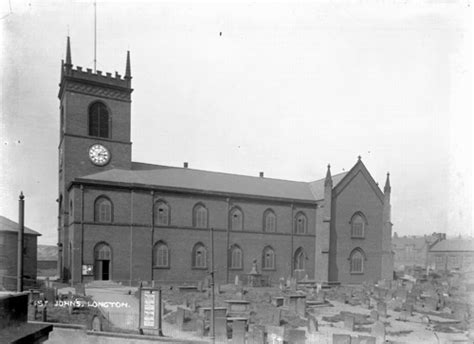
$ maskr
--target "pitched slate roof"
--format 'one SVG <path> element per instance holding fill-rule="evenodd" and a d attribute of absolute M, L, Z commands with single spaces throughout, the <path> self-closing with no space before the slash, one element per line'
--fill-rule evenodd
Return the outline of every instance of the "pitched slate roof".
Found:
<path fill-rule="evenodd" d="M 447 239 L 441 241 L 434 245 L 433 246 L 430 250 L 430 252 L 441 251 L 449 251 L 453 252 L 458 251 L 474 251 L 474 239 Z"/>
<path fill-rule="evenodd" d="M 394 249 L 403 249 L 407 246 L 414 246 L 415 249 L 421 249 L 427 245 L 426 237 L 422 236 L 405 236 L 403 237 L 392 237 L 392 245 Z"/>
<path fill-rule="evenodd" d="M 292 181 L 262 177 L 257 177 L 225 173 L 199 170 L 195 169 L 138 163 L 132 163 L 132 170 L 113 169 L 75 179 L 79 181 L 91 181 L 109 183 L 118 183 L 160 187 L 176 188 L 206 192 L 212 192 L 227 193 L 260 197 L 280 198 L 313 202 L 324 198 L 324 179 L 311 182 Z M 333 177 L 334 187 L 344 177 L 346 173 L 341 173 Z"/>
<path fill-rule="evenodd" d="M 0 216 L 0 231 L 5 231 L 18 233 L 18 223 L 15 222 L 3 216 Z M 39 236 L 41 236 L 41 234 L 25 226 L 24 227 L 24 233 Z"/>

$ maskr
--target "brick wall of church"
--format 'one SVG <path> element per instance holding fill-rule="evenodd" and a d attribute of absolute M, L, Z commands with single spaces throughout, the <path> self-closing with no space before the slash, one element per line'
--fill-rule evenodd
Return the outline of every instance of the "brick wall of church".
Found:
<path fill-rule="evenodd" d="M 330 280 L 337 281 L 344 283 L 361 283 L 369 280 L 378 281 L 381 277 L 383 224 L 382 219 L 383 203 L 372 188 L 363 173 L 360 170 L 343 191 L 333 199 L 332 212 L 331 236 L 330 243 L 331 247 L 330 254 L 330 268 L 329 270 Z M 353 215 L 358 211 L 363 213 L 367 220 L 364 238 L 352 238 L 351 233 L 351 226 L 350 222 Z M 364 253 L 366 258 L 364 261 L 364 272 L 361 274 L 354 274 L 350 272 L 350 259 L 351 252 L 356 248 L 360 248 Z"/>
<path fill-rule="evenodd" d="M 101 242 L 109 244 L 112 250 L 112 279 L 126 282 L 151 279 L 152 244 L 162 240 L 167 244 L 169 251 L 170 268 L 153 268 L 153 276 L 154 280 L 179 281 L 191 281 L 204 278 L 207 274 L 208 269 L 197 269 L 192 267 L 192 249 L 196 243 L 201 242 L 210 251 L 209 229 L 192 228 L 192 211 L 195 204 L 201 202 L 207 207 L 209 215 L 208 226 L 215 228 L 215 257 L 216 277 L 220 282 L 232 281 L 236 274 L 248 273 L 251 269 L 253 260 L 257 258 L 257 267 L 261 271 L 262 264 L 262 251 L 265 246 L 271 246 L 275 252 L 275 269 L 262 272 L 275 282 L 281 277 L 288 277 L 291 272 L 291 264 L 293 253 L 301 246 L 306 253 L 305 266 L 309 279 L 314 277 L 315 245 L 315 226 L 316 216 L 314 206 L 301 204 L 292 211 L 291 204 L 279 202 L 260 202 L 238 199 L 227 199 L 223 197 L 172 193 L 168 192 L 155 192 L 154 199 L 166 201 L 170 208 L 170 226 L 155 226 L 153 242 L 151 229 L 153 197 L 150 190 L 111 189 L 86 186 L 84 190 L 84 264 L 94 264 L 94 247 Z M 78 282 L 81 277 L 79 269 L 82 233 L 81 220 L 81 190 L 76 185 L 71 192 L 71 196 L 74 200 L 74 213 L 70 218 L 74 234 L 76 272 L 73 279 Z M 94 222 L 94 201 L 101 195 L 107 196 L 113 204 L 113 224 L 99 224 Z M 227 270 L 227 245 L 238 244 L 243 252 L 243 267 L 239 270 Z M 244 214 L 244 231 L 228 231 L 228 208 L 238 206 Z M 292 235 L 293 222 L 291 214 L 304 211 L 308 220 L 308 233 L 304 235 Z M 263 213 L 268 208 L 272 209 L 277 217 L 276 233 L 263 233 Z"/>

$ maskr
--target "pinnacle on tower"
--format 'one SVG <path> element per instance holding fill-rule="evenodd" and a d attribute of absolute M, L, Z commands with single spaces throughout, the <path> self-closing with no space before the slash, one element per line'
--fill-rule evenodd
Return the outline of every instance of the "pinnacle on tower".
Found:
<path fill-rule="evenodd" d="M 72 66 L 71 52 L 70 43 L 70 38 L 71 37 L 67 36 L 67 43 L 66 58 L 66 62 L 65 64 L 66 68 L 71 68 Z"/>
<path fill-rule="evenodd" d="M 328 164 L 327 169 L 327 173 L 325 178 L 325 182 L 324 185 L 327 186 L 331 186 L 331 188 L 333 184 L 331 174 L 330 168 L 330 164 Z"/>
<path fill-rule="evenodd" d="M 389 180 L 390 173 L 387 173 L 386 182 L 384 188 L 384 193 L 390 193 L 391 191 L 390 178 Z"/>
<path fill-rule="evenodd" d="M 126 65 L 125 76 L 124 74 L 125 79 L 130 79 L 132 78 L 131 75 L 130 56 L 130 51 L 127 51 Z"/>

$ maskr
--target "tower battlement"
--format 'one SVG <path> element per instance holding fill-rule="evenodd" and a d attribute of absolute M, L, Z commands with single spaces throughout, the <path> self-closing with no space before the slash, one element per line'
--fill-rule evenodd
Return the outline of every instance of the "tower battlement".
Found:
<path fill-rule="evenodd" d="M 107 96 L 114 98 L 118 98 L 122 100 L 130 101 L 130 95 L 133 90 L 131 87 L 130 58 L 130 54 L 128 50 L 127 53 L 125 75 L 123 76 L 117 72 L 113 74 L 109 72 L 104 73 L 99 70 L 94 71 L 90 68 L 85 69 L 80 66 L 74 66 L 72 63 L 70 43 L 70 39 L 68 36 L 67 41 L 66 61 L 61 61 L 61 74 L 59 87 L 60 87 L 58 97 L 61 98 L 65 90 L 91 93 L 104 93 L 99 89 L 107 89 Z"/>

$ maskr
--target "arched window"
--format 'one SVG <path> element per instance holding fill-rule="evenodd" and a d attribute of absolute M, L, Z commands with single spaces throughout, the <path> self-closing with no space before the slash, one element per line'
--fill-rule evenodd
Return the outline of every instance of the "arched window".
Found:
<path fill-rule="evenodd" d="M 294 259 L 294 269 L 297 270 L 305 270 L 305 267 L 306 255 L 303 249 L 304 248 L 299 247 L 295 252 Z"/>
<path fill-rule="evenodd" d="M 168 204 L 163 201 L 157 201 L 154 206 L 154 220 L 156 225 L 169 225 L 170 221 L 170 213 Z"/>
<path fill-rule="evenodd" d="M 111 250 L 108 244 L 104 243 L 99 243 L 95 248 L 95 260 L 111 260 Z"/>
<path fill-rule="evenodd" d="M 239 207 L 234 207 L 230 212 L 230 220 L 231 230 L 236 230 L 240 231 L 243 230 L 243 214 Z"/>
<path fill-rule="evenodd" d="M 306 215 L 302 212 L 298 212 L 295 217 L 295 233 L 298 234 L 306 234 L 307 230 L 307 220 Z"/>
<path fill-rule="evenodd" d="M 271 270 L 275 269 L 275 254 L 273 249 L 269 246 L 268 246 L 264 248 L 262 258 L 262 269 L 267 270 Z"/>
<path fill-rule="evenodd" d="M 202 243 L 197 243 L 194 247 L 192 253 L 192 267 L 195 268 L 206 268 L 207 266 L 207 251 L 205 247 Z"/>
<path fill-rule="evenodd" d="M 165 268 L 169 267 L 169 253 L 168 246 L 162 241 L 160 241 L 155 244 L 153 252 L 154 254 L 153 259 L 153 263 L 154 267 L 161 268 Z"/>
<path fill-rule="evenodd" d="M 109 116 L 109 112 L 106 106 L 101 102 L 94 102 L 89 108 L 89 135 L 99 137 L 105 138 L 109 138 L 109 124 L 110 119 Z"/>
<path fill-rule="evenodd" d="M 113 207 L 112 203 L 108 198 L 104 196 L 101 196 L 96 199 L 95 203 L 94 212 L 94 221 L 96 222 L 105 223 L 109 223 L 113 221 Z"/>
<path fill-rule="evenodd" d="M 237 245 L 233 245 L 230 249 L 230 268 L 233 269 L 242 269 L 242 252 L 241 248 Z"/>
<path fill-rule="evenodd" d="M 264 232 L 276 232 L 276 216 L 272 209 L 267 209 L 264 213 L 264 219 L 263 228 Z"/>
<path fill-rule="evenodd" d="M 359 248 L 356 248 L 351 252 L 349 260 L 350 262 L 350 271 L 351 273 L 360 274 L 364 273 L 364 267 L 365 255 L 363 251 Z"/>
<path fill-rule="evenodd" d="M 197 228 L 207 228 L 208 226 L 208 212 L 206 208 L 203 204 L 199 203 L 194 206 L 193 211 L 193 226 Z"/>
<path fill-rule="evenodd" d="M 363 213 L 359 212 L 356 212 L 352 217 L 350 222 L 351 226 L 351 237 L 356 238 L 364 238 L 365 236 L 365 230 L 367 223 L 366 219 Z"/>

